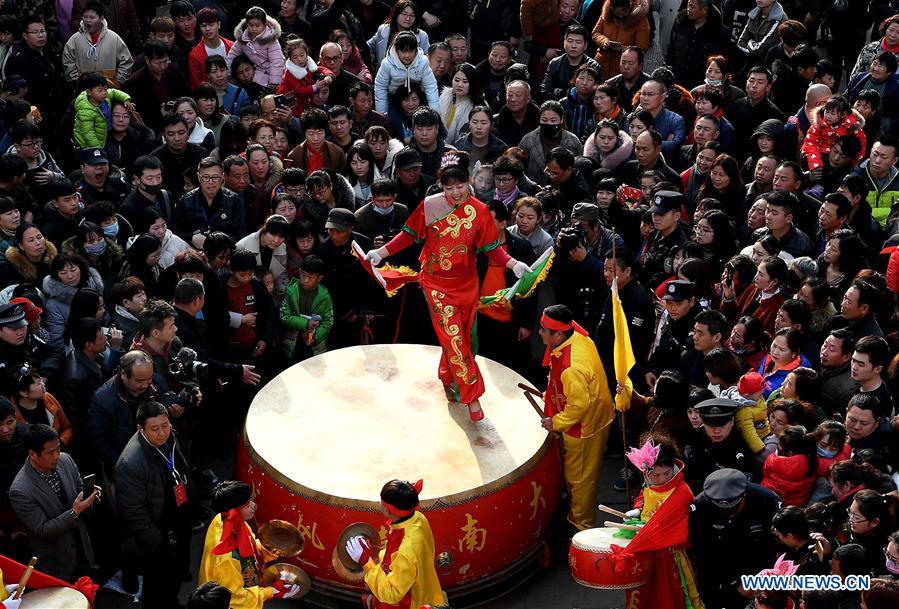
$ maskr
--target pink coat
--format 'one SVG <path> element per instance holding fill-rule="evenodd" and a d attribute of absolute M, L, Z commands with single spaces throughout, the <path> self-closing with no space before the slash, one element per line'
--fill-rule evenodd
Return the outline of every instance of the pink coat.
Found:
<path fill-rule="evenodd" d="M 234 59 L 239 55 L 245 55 L 251 60 L 256 69 L 254 80 L 259 85 L 273 89 L 281 82 L 285 68 L 285 59 L 279 41 L 281 34 L 281 27 L 273 17 L 267 17 L 267 24 L 265 30 L 253 40 L 246 28 L 246 18 L 234 30 L 235 42 L 227 55 L 227 63 L 229 71 Z"/>

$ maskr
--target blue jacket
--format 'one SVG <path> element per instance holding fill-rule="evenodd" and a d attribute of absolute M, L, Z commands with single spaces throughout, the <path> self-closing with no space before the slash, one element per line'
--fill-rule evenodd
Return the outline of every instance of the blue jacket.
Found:
<path fill-rule="evenodd" d="M 659 132 L 663 140 L 662 145 L 662 151 L 666 157 L 675 158 L 685 140 L 686 134 L 685 124 L 683 118 L 678 114 L 664 107 L 655 118 L 655 124 L 654 129 Z M 627 126 L 623 129 L 629 131 L 629 120 Z M 669 139 L 669 136 L 674 136 Z"/>
<path fill-rule="evenodd" d="M 376 111 L 386 114 L 388 110 L 388 95 L 395 93 L 398 88 L 404 84 L 408 86 L 410 82 L 417 82 L 422 86 L 427 98 L 427 105 L 439 112 L 439 98 L 437 81 L 431 69 L 427 58 L 420 48 L 416 57 L 409 66 L 404 65 L 397 55 L 395 48 L 391 47 L 386 58 L 382 62 L 376 76 L 374 86 Z"/>

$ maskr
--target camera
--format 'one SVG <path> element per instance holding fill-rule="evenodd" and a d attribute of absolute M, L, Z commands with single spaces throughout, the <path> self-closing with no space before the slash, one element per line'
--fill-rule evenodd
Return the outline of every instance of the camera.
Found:
<path fill-rule="evenodd" d="M 560 229 L 559 234 L 557 247 L 560 252 L 567 253 L 580 246 L 586 246 L 587 241 L 585 229 L 578 224 L 573 226 L 565 226 Z"/>
<path fill-rule="evenodd" d="M 199 378 L 208 376 L 209 368 L 208 364 L 196 361 L 197 353 L 192 349 L 183 346 L 170 361 L 169 370 L 173 378 L 182 385 L 182 390 L 176 394 L 175 392 L 169 392 L 169 396 L 172 402 L 185 406 L 197 406 L 201 399 L 201 393 L 199 387 Z"/>
<path fill-rule="evenodd" d="M 296 104 L 296 94 L 293 92 L 287 92 L 289 93 L 274 95 L 274 101 L 277 108 L 293 108 Z"/>

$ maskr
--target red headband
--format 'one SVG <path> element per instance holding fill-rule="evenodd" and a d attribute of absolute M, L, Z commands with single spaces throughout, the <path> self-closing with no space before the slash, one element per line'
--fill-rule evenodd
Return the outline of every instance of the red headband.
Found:
<path fill-rule="evenodd" d="M 558 332 L 573 330 L 581 335 L 588 336 L 588 332 L 575 321 L 568 323 L 567 324 L 551 318 L 545 313 L 543 313 L 540 320 L 540 325 L 549 330 Z M 548 345 L 544 354 L 543 365 L 545 367 L 550 366 L 551 349 Z"/>
<path fill-rule="evenodd" d="M 404 517 L 412 515 L 417 510 L 420 508 L 420 502 L 414 507 L 410 509 L 401 509 L 393 505 L 382 500 L 381 503 L 393 517 Z M 423 480 L 420 479 L 411 485 L 418 495 L 421 493 L 423 486 Z"/>

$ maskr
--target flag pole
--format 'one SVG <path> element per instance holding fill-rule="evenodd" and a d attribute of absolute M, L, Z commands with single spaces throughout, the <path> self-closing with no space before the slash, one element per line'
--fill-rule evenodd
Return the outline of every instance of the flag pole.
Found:
<path fill-rule="evenodd" d="M 628 507 L 632 501 L 629 475 L 628 462 L 626 455 L 627 451 L 625 413 L 619 410 L 622 445 L 622 450 L 623 468 Z M 614 226 L 611 231 L 611 236 L 613 260 L 613 285 L 617 293 L 617 268 L 616 245 L 616 234 Z M 617 378 L 616 380 L 616 396 L 617 394 Z M 617 294 L 613 295 L 609 297 L 617 297 Z"/>

